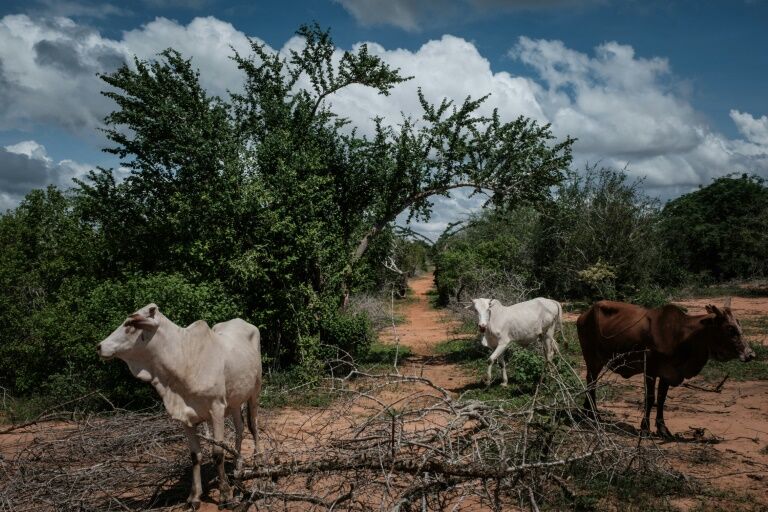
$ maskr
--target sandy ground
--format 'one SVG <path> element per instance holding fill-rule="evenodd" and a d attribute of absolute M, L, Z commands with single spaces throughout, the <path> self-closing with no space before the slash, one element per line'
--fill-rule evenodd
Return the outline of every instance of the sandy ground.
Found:
<path fill-rule="evenodd" d="M 453 333 L 456 324 L 445 310 L 438 310 L 431 306 L 427 293 L 433 288 L 433 275 L 429 273 L 415 278 L 409 282 L 413 295 L 412 300 L 401 309 L 400 313 L 404 315 L 405 321 L 394 329 L 389 328 L 380 333 L 380 340 L 385 343 L 395 343 L 398 338 L 401 345 L 411 348 L 413 355 L 405 360 L 401 370 L 404 374 L 419 375 L 428 378 L 437 385 L 455 393 L 473 380 L 459 366 L 445 362 L 435 351 L 435 345 L 455 337 Z"/>
<path fill-rule="evenodd" d="M 728 492 L 746 493 L 768 508 L 768 455 L 759 451 L 768 446 L 768 381 L 739 382 L 726 382 L 720 394 L 681 387 L 670 389 L 665 409 L 666 424 L 673 433 L 679 434 L 678 440 L 667 442 L 657 438 L 647 441 L 665 452 L 671 465 L 686 474 Z M 478 376 L 469 376 L 458 366 L 443 362 L 434 352 L 435 345 L 451 338 L 454 325 L 445 312 L 432 308 L 426 295 L 433 285 L 433 275 L 427 274 L 411 280 L 414 300 L 401 310 L 407 321 L 396 328 L 400 343 L 411 348 L 415 355 L 404 362 L 404 372 L 421 373 L 446 389 L 455 391 L 478 380 Z M 624 390 L 618 398 L 601 406 L 617 420 L 638 427 L 642 416 L 642 380 L 640 376 L 627 380 L 614 375 L 611 379 Z M 732 308 L 738 319 L 745 319 L 768 315 L 768 298 L 749 298 L 733 297 Z M 706 304 L 723 305 L 725 297 L 690 299 L 678 302 L 692 314 L 702 314 Z M 393 343 L 396 337 L 390 330 L 382 334 L 383 341 Z M 768 343 L 768 332 L 751 337 L 763 343 Z M 564 321 L 575 321 L 579 314 L 566 313 Z M 683 500 L 678 505 L 682 510 L 696 504 Z M 710 444 L 694 442 L 702 437 L 718 442 Z M 693 378 L 692 383 L 707 388 L 713 387 Z"/>

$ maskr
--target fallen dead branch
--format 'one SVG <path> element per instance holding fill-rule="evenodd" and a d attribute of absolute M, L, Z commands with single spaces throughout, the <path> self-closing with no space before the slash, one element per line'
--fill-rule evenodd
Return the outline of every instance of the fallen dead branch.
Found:
<path fill-rule="evenodd" d="M 723 378 L 718 384 L 718 385 L 713 388 L 708 388 L 702 387 L 689 383 L 683 383 L 682 385 L 685 387 L 696 390 L 707 392 L 717 393 L 721 393 L 724 385 L 729 376 L 727 373 Z"/>

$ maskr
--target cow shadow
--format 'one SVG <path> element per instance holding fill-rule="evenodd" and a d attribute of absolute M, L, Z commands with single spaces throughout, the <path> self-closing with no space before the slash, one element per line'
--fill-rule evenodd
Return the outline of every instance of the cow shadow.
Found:
<path fill-rule="evenodd" d="M 189 495 L 192 481 L 192 469 L 191 464 L 181 470 L 173 473 L 157 483 L 154 493 L 149 498 L 142 496 L 120 498 L 121 504 L 132 510 L 142 510 L 169 507 L 186 507 L 186 501 Z M 218 489 L 217 470 L 215 465 L 211 460 L 201 465 L 201 480 L 203 484 L 203 493 L 200 501 L 222 507 L 218 499 L 213 497 L 212 492 Z M 245 491 L 233 477 L 235 466 L 233 461 L 225 461 L 225 467 L 228 478 L 235 491 L 234 503 L 224 504 L 226 509 L 232 508 L 242 497 Z M 110 498 L 98 510 L 107 510 L 114 507 L 114 503 Z"/>

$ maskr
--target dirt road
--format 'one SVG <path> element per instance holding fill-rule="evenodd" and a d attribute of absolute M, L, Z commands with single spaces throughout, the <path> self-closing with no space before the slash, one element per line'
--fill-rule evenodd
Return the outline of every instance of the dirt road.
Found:
<path fill-rule="evenodd" d="M 431 305 L 428 293 L 433 287 L 433 275 L 429 273 L 413 278 L 409 283 L 413 295 L 411 301 L 398 311 L 404 316 L 405 321 L 393 329 L 389 328 L 380 333 L 381 340 L 385 343 L 396 343 L 397 337 L 401 345 L 410 348 L 413 355 L 403 361 L 400 371 L 405 374 L 424 376 L 437 385 L 453 392 L 457 392 L 472 380 L 460 366 L 447 362 L 435 352 L 436 345 L 452 338 L 456 323 L 446 311 L 436 309 Z"/>

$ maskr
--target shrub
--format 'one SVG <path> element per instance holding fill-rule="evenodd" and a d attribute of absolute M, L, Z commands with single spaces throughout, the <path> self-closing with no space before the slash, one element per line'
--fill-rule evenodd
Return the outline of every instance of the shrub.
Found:
<path fill-rule="evenodd" d="M 528 350 L 512 350 L 508 357 L 508 370 L 511 370 L 510 380 L 515 385 L 524 393 L 529 393 L 533 391 L 540 380 L 545 368 L 545 359 L 540 355 Z"/>
<path fill-rule="evenodd" d="M 0 381 L 11 384 L 12 389 L 21 394 L 41 392 L 53 400 L 70 399 L 88 390 L 98 389 L 117 405 L 146 404 L 153 393 L 149 387 L 136 381 L 130 374 L 125 364 L 116 362 L 101 363 L 95 350 L 95 344 L 112 332 L 130 313 L 151 302 L 155 302 L 168 318 L 182 326 L 202 318 L 211 324 L 242 315 L 241 309 L 220 283 L 194 283 L 180 275 L 170 274 L 156 274 L 147 276 L 132 275 L 120 280 L 97 282 L 84 278 L 67 280 L 59 291 L 58 300 L 31 314 L 25 320 L 25 337 L 4 345 L 0 357 Z"/>
<path fill-rule="evenodd" d="M 375 338 L 375 334 L 366 315 L 362 313 L 352 313 L 334 310 L 321 321 L 319 340 L 325 345 L 339 348 L 353 356 L 364 355 Z M 323 359 L 336 355 L 325 353 Z"/>
<path fill-rule="evenodd" d="M 737 277 L 768 276 L 768 260 L 764 257 L 768 250 L 768 187 L 762 177 L 743 175 L 730 175 L 716 179 L 709 185 L 670 201 L 665 207 L 662 214 L 662 227 L 665 237 L 665 244 L 674 255 L 679 265 L 696 274 L 710 275 L 717 281 Z"/>
<path fill-rule="evenodd" d="M 667 285 L 672 283 L 662 281 L 676 277 L 668 268 L 669 255 L 664 249 L 658 226 L 659 202 L 647 196 L 640 190 L 641 181 L 629 181 L 626 172 L 590 167 L 582 174 L 572 173 L 559 189 L 557 198 L 546 207 L 535 240 L 535 274 L 542 282 L 545 293 L 558 297 L 583 297 L 628 299 L 634 291 L 652 283 Z"/>

